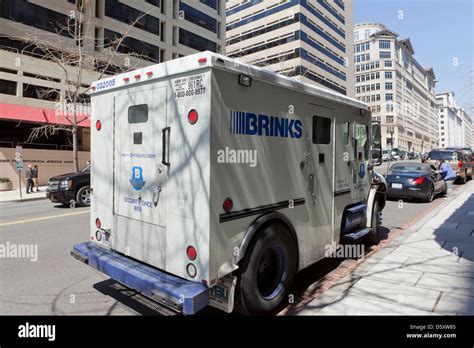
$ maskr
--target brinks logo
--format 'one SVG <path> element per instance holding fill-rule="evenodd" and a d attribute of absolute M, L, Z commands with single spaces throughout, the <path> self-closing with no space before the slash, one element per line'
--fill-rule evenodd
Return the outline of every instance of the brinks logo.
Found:
<path fill-rule="evenodd" d="M 234 111 L 230 111 L 230 134 L 237 134 L 282 137 L 289 138 L 287 137 L 299 139 L 302 135 L 302 124 L 301 120 L 287 118 L 260 114 L 256 114 L 248 112 Z"/>

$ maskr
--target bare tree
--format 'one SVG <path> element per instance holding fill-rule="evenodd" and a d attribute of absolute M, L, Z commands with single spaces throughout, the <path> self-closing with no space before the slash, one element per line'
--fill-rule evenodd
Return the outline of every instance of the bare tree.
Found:
<path fill-rule="evenodd" d="M 65 23 L 53 23 L 56 28 L 56 33 L 49 34 L 37 31 L 28 31 L 22 39 L 27 43 L 23 51 L 36 52 L 44 60 L 51 62 L 56 66 L 62 81 L 65 81 L 64 90 L 60 91 L 48 87 L 36 92 L 41 94 L 38 98 L 56 102 L 56 114 L 65 116 L 66 124 L 52 124 L 46 123 L 32 129 L 27 142 L 31 142 L 40 137 L 49 137 L 59 132 L 64 131 L 71 135 L 74 170 L 79 171 L 78 150 L 78 135 L 79 125 L 88 118 L 87 112 L 90 86 L 85 87 L 85 75 L 90 75 L 93 71 L 94 79 L 98 80 L 112 73 L 119 73 L 133 69 L 136 65 L 131 64 L 131 57 L 138 58 L 144 58 L 143 54 L 131 52 L 124 43 L 133 27 L 148 13 L 143 13 L 128 24 L 119 37 L 109 38 L 103 44 L 99 44 L 90 31 L 94 23 L 89 0 L 77 0 L 76 8 L 70 11 Z M 157 62 L 152 59 L 146 57 L 148 61 Z M 119 65 L 120 58 L 125 58 Z"/>

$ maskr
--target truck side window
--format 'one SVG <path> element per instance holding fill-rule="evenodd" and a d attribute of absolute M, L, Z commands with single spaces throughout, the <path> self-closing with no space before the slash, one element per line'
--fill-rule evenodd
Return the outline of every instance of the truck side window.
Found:
<path fill-rule="evenodd" d="M 357 138 L 357 143 L 358 147 L 363 147 L 364 149 L 364 155 L 365 159 L 369 159 L 369 151 L 368 130 L 368 126 L 361 124 L 356 123 L 355 136 L 356 140 Z"/>
<path fill-rule="evenodd" d="M 312 140 L 313 144 L 330 144 L 331 138 L 331 119 L 317 116 L 313 116 L 312 135 Z"/>
<path fill-rule="evenodd" d="M 343 144 L 346 146 L 350 145 L 349 144 L 349 130 L 350 124 L 349 122 L 345 122 L 343 125 Z"/>
<path fill-rule="evenodd" d="M 140 104 L 138 105 L 134 105 L 129 107 L 128 110 L 128 122 L 133 124 L 136 123 L 144 123 L 148 121 L 148 105 L 146 104 Z"/>

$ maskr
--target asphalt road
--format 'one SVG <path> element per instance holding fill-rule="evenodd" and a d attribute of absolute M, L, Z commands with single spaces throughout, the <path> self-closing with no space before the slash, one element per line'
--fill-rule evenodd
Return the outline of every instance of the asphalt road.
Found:
<path fill-rule="evenodd" d="M 46 200 L 38 201 L 0 204 L 0 244 L 8 244 L 37 245 L 37 261 L 34 260 L 34 246 L 30 258 L 0 258 L 0 315 L 100 315 L 171 314 L 144 297 L 116 283 L 105 276 L 74 259 L 70 254 L 73 244 L 89 240 L 89 208 L 71 208 L 53 204 Z M 398 201 L 389 201 L 383 212 L 383 224 L 385 232 L 399 228 L 427 210 L 433 203 L 404 202 L 401 206 Z M 298 275 L 295 288 L 301 291 L 338 266 L 341 261 L 332 259 L 319 262 Z M 212 308 L 201 314 L 216 313 Z M 462 185 L 455 188 L 462 189 Z"/>

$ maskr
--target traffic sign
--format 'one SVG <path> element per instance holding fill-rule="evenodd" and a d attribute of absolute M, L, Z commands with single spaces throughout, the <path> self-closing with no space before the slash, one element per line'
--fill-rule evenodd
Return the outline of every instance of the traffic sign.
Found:
<path fill-rule="evenodd" d="M 23 161 L 17 161 L 16 164 L 16 169 L 20 171 L 23 169 Z"/>

